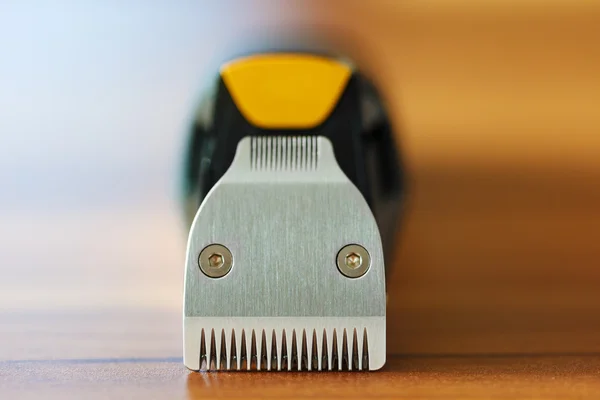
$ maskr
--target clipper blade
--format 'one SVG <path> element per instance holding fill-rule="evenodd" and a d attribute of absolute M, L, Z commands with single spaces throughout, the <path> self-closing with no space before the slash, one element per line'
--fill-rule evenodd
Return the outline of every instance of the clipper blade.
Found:
<path fill-rule="evenodd" d="M 246 317 L 229 318 L 225 321 L 220 317 L 188 319 L 185 324 L 186 340 L 196 345 L 189 350 L 194 361 L 199 357 L 197 370 L 204 371 L 230 370 L 247 371 L 356 371 L 375 369 L 385 361 L 380 359 L 380 354 L 385 353 L 385 319 L 378 317 L 361 318 L 279 317 L 250 318 Z"/>
<path fill-rule="evenodd" d="M 322 137 L 248 137 L 240 141 L 233 164 L 202 202 L 191 227 L 187 251 L 184 296 L 184 363 L 190 370 L 264 370 L 275 371 L 376 370 L 385 364 L 386 312 L 384 262 L 380 236 L 375 220 L 364 198 L 338 167 L 330 141 Z"/>

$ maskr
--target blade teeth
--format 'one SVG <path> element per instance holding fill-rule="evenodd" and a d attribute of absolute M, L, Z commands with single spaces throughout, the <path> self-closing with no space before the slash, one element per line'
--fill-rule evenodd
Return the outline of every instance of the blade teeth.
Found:
<path fill-rule="evenodd" d="M 209 369 L 208 366 L 207 355 L 206 344 L 205 331 L 203 328 L 201 331 L 201 337 L 200 342 L 201 340 L 200 349 L 200 369 L 201 371 L 205 371 Z"/>
<path fill-rule="evenodd" d="M 348 347 L 347 333 L 346 329 L 343 329 L 342 349 L 341 354 L 341 370 L 345 371 L 349 371 L 350 370 L 349 366 Z"/>
<path fill-rule="evenodd" d="M 239 370 L 241 369 L 242 351 L 242 340 L 243 330 L 237 330 L 232 329 L 233 334 L 232 335 L 232 355 L 233 353 L 233 347 L 235 347 L 235 358 L 236 356 L 235 364 L 232 364 L 231 369 Z"/>
<path fill-rule="evenodd" d="M 315 328 L 313 330 L 311 341 L 311 343 L 309 346 L 309 370 L 316 371 L 314 370 L 319 370 L 318 361 L 318 341 Z"/>
<path fill-rule="evenodd" d="M 280 370 L 280 364 L 278 364 L 277 338 L 275 330 L 272 330 L 272 332 L 271 345 L 269 346 L 271 350 L 269 364 L 269 370 Z"/>
<path fill-rule="evenodd" d="M 237 350 L 236 341 L 235 331 L 232 329 L 230 334 L 227 339 L 226 343 L 230 343 L 230 349 L 228 362 L 227 369 L 229 370 L 233 369 L 237 369 L 239 368 L 237 364 L 238 354 Z"/>
<path fill-rule="evenodd" d="M 331 370 L 354 371 L 369 370 L 369 349 L 367 328 L 347 328 L 324 329 L 319 333 L 318 329 L 304 328 L 278 331 L 274 329 L 237 329 L 202 329 L 200 340 L 200 371 L 219 370 L 247 370 L 298 371 Z"/>
<path fill-rule="evenodd" d="M 222 332 L 224 330 L 220 329 L 222 330 L 217 330 L 216 333 L 213 329 L 214 347 L 214 361 L 215 369 L 218 370 L 222 369 L 221 360 L 222 362 L 222 352 L 225 348 L 222 348 L 222 337 L 223 339 Z"/>
<path fill-rule="evenodd" d="M 268 366 L 267 345 L 267 340 L 265 331 L 263 328 L 261 338 L 261 343 L 259 347 L 259 353 L 258 358 L 259 370 L 268 370 Z"/>
<path fill-rule="evenodd" d="M 292 371 L 296 371 L 299 370 L 298 356 L 298 352 L 296 334 L 296 330 L 292 330 L 292 338 L 291 343 L 292 349 L 290 362 Z"/>
<path fill-rule="evenodd" d="M 262 333 L 261 347 L 262 351 L 261 363 L 263 371 L 264 370 L 270 370 L 270 356 L 271 344 L 270 342 L 271 336 L 266 334 L 266 332 L 263 328 Z"/>
<path fill-rule="evenodd" d="M 330 366 L 329 359 L 329 353 L 328 349 L 330 348 L 327 337 L 327 333 L 326 329 L 323 329 L 323 333 L 321 337 L 322 344 L 321 345 L 322 350 L 319 370 L 330 370 L 331 364 Z"/>
<path fill-rule="evenodd" d="M 316 170 L 318 168 L 319 150 L 318 146 L 319 142 L 318 138 L 313 136 L 289 136 L 285 137 L 261 136 L 252 136 L 250 140 L 250 166 L 251 170 L 265 171 L 269 170 L 278 171 Z"/>
<path fill-rule="evenodd" d="M 357 328 L 353 329 L 352 342 L 351 364 L 351 367 L 350 365 L 351 370 L 360 370 L 359 356 L 358 345 L 357 330 L 355 329 Z"/>
<path fill-rule="evenodd" d="M 209 354 L 208 365 L 208 369 L 211 370 L 215 370 L 216 368 L 216 352 L 215 337 L 215 333 L 214 329 L 211 329 L 210 342 L 210 347 L 209 345 L 210 351 L 207 353 Z"/>
<path fill-rule="evenodd" d="M 306 330 L 303 330 L 302 337 L 302 349 L 300 363 L 300 367 L 302 371 L 308 371 L 309 369 L 309 365 L 308 361 L 309 359 L 307 341 Z"/>
<path fill-rule="evenodd" d="M 250 356 L 249 354 L 250 364 L 250 369 L 253 370 L 260 370 L 259 363 L 258 365 L 258 360 L 259 356 L 257 352 L 257 348 L 255 330 L 252 330 L 251 339 Z"/>
<path fill-rule="evenodd" d="M 278 370 L 282 371 L 283 370 L 288 370 L 288 355 L 290 352 L 290 350 L 287 344 L 287 340 L 286 333 L 285 329 L 283 329 L 282 334 L 281 354 L 281 358 L 279 361 L 279 366 Z"/>
<path fill-rule="evenodd" d="M 363 370 L 369 370 L 369 353 L 368 344 L 367 329 L 365 328 L 364 330 L 363 337 L 362 366 L 361 366 Z"/>
<path fill-rule="evenodd" d="M 240 364 L 238 368 L 238 370 L 248 370 L 248 364 L 249 358 L 248 360 L 247 342 L 245 330 L 242 329 L 241 336 L 241 344 L 240 348 L 241 352 L 240 359 Z"/>
<path fill-rule="evenodd" d="M 338 356 L 340 352 L 339 350 L 340 350 L 341 343 L 338 344 L 337 330 L 334 327 L 332 334 L 331 354 L 330 359 L 330 366 L 331 364 L 330 370 L 336 371 L 340 370 L 340 361 Z"/>
<path fill-rule="evenodd" d="M 220 370 L 229 370 L 230 368 L 229 362 L 228 353 L 227 349 L 230 347 L 226 345 L 231 341 L 227 339 L 230 337 L 228 336 L 230 335 L 226 334 L 226 330 L 222 328 L 221 332 L 221 336 L 220 357 Z"/>

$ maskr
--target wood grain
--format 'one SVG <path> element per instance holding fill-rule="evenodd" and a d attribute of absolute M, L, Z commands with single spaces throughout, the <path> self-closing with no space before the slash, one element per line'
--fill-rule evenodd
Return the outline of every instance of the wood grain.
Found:
<path fill-rule="evenodd" d="M 276 398 L 294 399 L 311 398 L 345 398 L 350 399 L 379 398 L 412 399 L 416 398 L 461 399 L 489 398 L 506 399 L 518 398 L 543 399 L 599 398 L 600 394 L 600 356 L 555 356 L 548 357 L 393 357 L 383 371 L 372 373 L 188 373 L 178 360 L 164 359 L 113 360 L 0 363 L 0 381 L 4 398 L 38 398 L 55 399 L 80 398 L 93 399 L 116 398 L 140 399 L 157 398 L 180 399 L 242 398 L 253 399 Z"/>
<path fill-rule="evenodd" d="M 541 398 L 570 398 L 578 396 L 591 396 L 600 393 L 600 361 L 597 357 L 523 358 L 460 358 L 408 358 L 394 357 L 383 371 L 375 373 L 330 373 L 306 375 L 301 373 L 281 374 L 235 374 L 203 376 L 195 374 L 188 376 L 188 393 L 191 398 L 203 398 L 209 396 L 237 396 L 241 393 L 251 398 L 275 397 L 280 398 L 335 398 L 340 397 L 353 399 L 374 398 Z"/>

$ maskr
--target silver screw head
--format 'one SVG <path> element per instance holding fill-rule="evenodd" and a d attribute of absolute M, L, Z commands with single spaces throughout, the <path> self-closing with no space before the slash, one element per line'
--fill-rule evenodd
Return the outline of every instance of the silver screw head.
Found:
<path fill-rule="evenodd" d="M 218 244 L 211 244 L 203 249 L 200 253 L 198 260 L 198 263 L 201 271 L 207 276 L 211 278 L 219 278 L 223 277 L 229 273 L 233 265 L 233 257 L 229 249 L 222 245 Z"/>
<path fill-rule="evenodd" d="M 217 253 L 214 253 L 208 257 L 209 265 L 212 268 L 221 268 L 224 264 L 224 260 L 222 255 Z"/>
<path fill-rule="evenodd" d="M 345 258 L 345 262 L 346 266 L 352 269 L 355 269 L 360 267 L 362 263 L 362 259 L 361 256 L 353 252 L 348 254 Z"/>
<path fill-rule="evenodd" d="M 362 246 L 355 244 L 349 244 L 351 245 L 344 246 L 338 253 L 336 261 L 337 261 L 337 266 L 340 272 L 345 276 L 351 278 L 357 278 L 362 276 L 370 269 L 370 256 L 367 250 Z"/>

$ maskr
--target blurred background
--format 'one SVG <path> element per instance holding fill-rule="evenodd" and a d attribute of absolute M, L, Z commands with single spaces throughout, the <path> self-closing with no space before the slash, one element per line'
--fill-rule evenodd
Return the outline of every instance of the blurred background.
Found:
<path fill-rule="evenodd" d="M 45 340 L 52 336 L 52 327 L 64 313 L 79 313 L 82 323 L 101 312 L 114 313 L 115 336 L 149 329 L 164 338 L 164 354 L 179 356 L 180 316 L 186 234 L 178 190 L 184 146 L 202 90 L 206 88 L 220 63 L 234 55 L 301 42 L 318 48 L 330 47 L 351 57 L 377 83 L 386 100 L 409 172 L 410 190 L 393 273 L 389 282 L 389 351 L 396 353 L 543 353 L 600 351 L 600 3 L 595 1 L 469 0 L 377 1 L 223 1 L 79 2 L 4 1 L 0 3 L 0 313 L 0 336 L 25 323 L 19 315 L 37 315 Z M 115 341 L 96 351 L 129 353 Z M 168 316 L 164 327 L 151 326 L 158 312 Z"/>
<path fill-rule="evenodd" d="M 87 2 L 66 1 L 8 1 L 0 3 L 0 153 L 0 310 L 53 308 L 84 309 L 91 307 L 180 307 L 186 234 L 177 195 L 188 131 L 202 92 L 213 80 L 221 62 L 257 44 L 247 37 L 256 28 L 277 30 L 287 18 L 276 2 L 217 1 Z"/>

